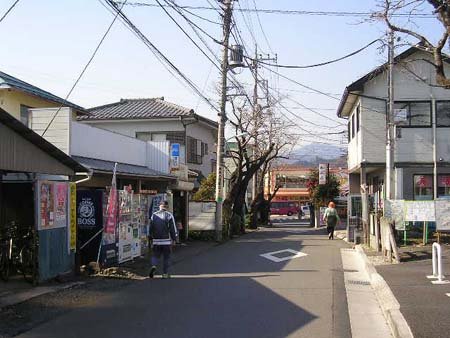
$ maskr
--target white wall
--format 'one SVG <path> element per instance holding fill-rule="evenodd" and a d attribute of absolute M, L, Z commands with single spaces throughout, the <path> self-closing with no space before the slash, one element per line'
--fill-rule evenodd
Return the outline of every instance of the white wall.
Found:
<path fill-rule="evenodd" d="M 48 141 L 67 154 L 69 154 L 69 145 L 70 135 L 69 124 L 72 116 L 72 112 L 71 108 L 63 107 L 58 112 L 58 108 L 48 108 L 30 109 L 30 128 L 38 134 L 42 136 L 43 133 L 48 126 L 48 128 L 43 137 Z M 49 124 L 52 119 L 54 120 L 49 126 Z"/>
<path fill-rule="evenodd" d="M 169 142 L 145 142 L 134 138 L 76 122 L 72 122 L 71 128 L 72 132 L 71 155 L 124 163 L 143 166 L 169 174 Z"/>
<path fill-rule="evenodd" d="M 395 101 L 417 101 L 422 100 L 431 101 L 431 94 L 437 100 L 450 100 L 450 90 L 431 86 L 428 83 L 436 84 L 434 67 L 424 61 L 416 61 L 420 59 L 432 59 L 428 53 L 420 52 L 412 55 L 394 68 L 394 95 Z M 385 143 L 386 117 L 385 113 L 386 103 L 382 101 L 368 98 L 361 98 L 362 104 L 363 146 L 363 158 L 370 162 L 385 162 Z M 395 162 L 432 162 L 432 127 L 427 128 L 401 128 L 401 138 L 397 138 L 395 148 Z M 363 95 L 387 99 L 387 77 L 384 73 L 365 83 Z M 450 128 L 437 128 L 437 141 L 438 157 L 450 159 Z M 450 74 L 450 66 L 446 65 L 446 72 Z M 426 84 L 410 72 L 411 71 L 418 75 Z M 404 67 L 408 67 L 409 71 Z"/>
<path fill-rule="evenodd" d="M 204 176 L 208 176 L 212 171 L 212 160 L 216 160 L 216 149 L 217 129 L 213 129 L 201 122 L 193 124 L 186 126 L 186 132 L 187 136 L 193 137 L 200 140 L 208 145 L 208 154 L 203 157 L 201 166 L 199 165 L 188 163 L 189 168 L 200 170 Z"/>
<path fill-rule="evenodd" d="M 362 158 L 362 127 L 358 132 L 356 124 L 357 122 L 356 115 L 354 120 L 355 122 L 355 127 L 352 126 L 353 119 L 352 118 L 356 113 L 356 109 L 360 102 L 358 99 L 355 104 L 347 122 L 350 123 L 350 141 L 348 145 L 348 168 L 351 169 L 357 166 L 361 162 Z M 352 128 L 355 128 L 355 135 L 352 139 L 351 136 Z M 361 111 L 360 118 L 361 118 L 362 113 Z M 360 122 L 361 125 L 361 119 Z"/>
<path fill-rule="evenodd" d="M 180 120 L 171 119 L 173 120 L 151 120 L 129 121 L 84 121 L 83 124 L 87 124 L 134 138 L 136 137 L 136 132 L 159 132 L 180 131 L 184 132 L 185 128 Z M 211 160 L 216 159 L 215 148 L 216 144 L 217 130 L 212 129 L 210 126 L 202 122 L 197 122 L 186 125 L 186 135 L 194 138 L 199 139 L 203 142 L 208 144 L 208 154 L 203 157 L 202 165 L 198 165 L 186 162 L 186 149 L 184 145 L 181 145 L 180 150 L 180 161 L 183 165 L 185 162 L 189 168 L 199 170 L 206 176 L 211 172 Z"/>

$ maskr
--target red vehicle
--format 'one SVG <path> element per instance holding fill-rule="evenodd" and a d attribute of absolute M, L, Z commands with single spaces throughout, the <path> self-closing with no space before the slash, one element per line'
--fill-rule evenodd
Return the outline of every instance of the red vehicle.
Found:
<path fill-rule="evenodd" d="M 298 214 L 299 210 L 299 203 L 296 201 L 273 201 L 275 202 L 271 202 L 270 209 L 270 213 L 273 214 L 281 215 L 285 215 L 289 216 Z"/>

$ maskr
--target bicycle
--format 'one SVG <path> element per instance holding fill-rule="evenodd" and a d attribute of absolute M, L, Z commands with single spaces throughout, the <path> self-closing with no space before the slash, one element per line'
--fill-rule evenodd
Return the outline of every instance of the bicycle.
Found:
<path fill-rule="evenodd" d="M 10 239 L 2 239 L 0 242 L 0 278 L 5 281 L 8 281 L 10 272 L 12 253 L 12 238 L 8 238 Z"/>

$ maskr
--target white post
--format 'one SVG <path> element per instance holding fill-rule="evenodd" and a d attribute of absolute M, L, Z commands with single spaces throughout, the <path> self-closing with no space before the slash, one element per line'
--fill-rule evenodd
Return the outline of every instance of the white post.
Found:
<path fill-rule="evenodd" d="M 442 255 L 441 248 L 440 244 L 436 243 L 433 243 L 432 250 L 432 263 L 433 275 L 427 276 L 427 278 L 432 279 L 437 279 L 436 281 L 432 281 L 433 284 L 449 284 L 450 282 L 450 281 L 446 280 L 444 280 L 445 276 L 443 275 L 442 268 Z"/>

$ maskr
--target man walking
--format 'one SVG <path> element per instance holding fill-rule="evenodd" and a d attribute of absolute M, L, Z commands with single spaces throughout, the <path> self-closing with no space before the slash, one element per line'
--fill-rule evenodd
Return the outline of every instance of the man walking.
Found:
<path fill-rule="evenodd" d="M 168 270 L 169 266 L 169 261 L 172 247 L 175 243 L 178 237 L 178 233 L 173 215 L 167 210 L 168 206 L 168 201 L 161 201 L 159 208 L 160 210 L 152 214 L 150 220 L 149 235 L 152 245 L 152 260 L 151 258 L 152 265 L 150 270 L 149 277 L 153 278 L 156 271 L 159 260 L 163 255 L 163 271 L 162 278 L 169 278 Z"/>

